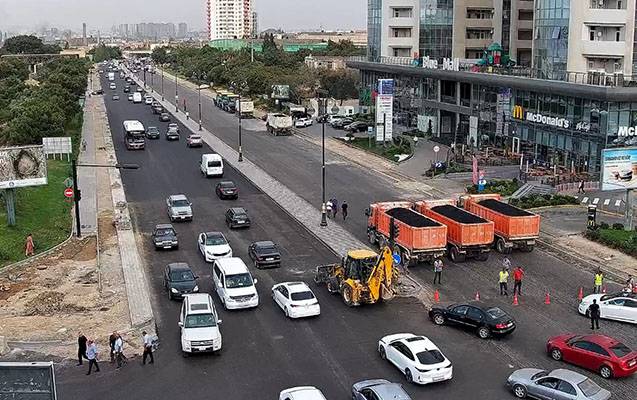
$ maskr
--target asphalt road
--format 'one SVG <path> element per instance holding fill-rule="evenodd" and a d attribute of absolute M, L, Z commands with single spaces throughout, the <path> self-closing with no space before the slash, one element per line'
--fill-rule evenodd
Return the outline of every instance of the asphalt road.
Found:
<path fill-rule="evenodd" d="M 227 166 L 226 177 L 234 180 L 242 190 L 239 201 L 220 201 L 213 195 L 214 180 L 204 180 L 196 169 L 197 156 L 206 150 L 187 149 L 184 142 L 150 141 L 144 152 L 125 151 L 121 127 L 123 119 L 137 118 L 147 126 L 157 125 L 163 133 L 167 123 L 160 123 L 147 106 L 128 103 L 125 96 L 118 102 L 112 100 L 107 89 L 106 103 L 119 161 L 140 163 L 143 169 L 122 173 L 137 232 L 143 237 L 144 253 L 152 288 L 161 343 L 155 365 L 142 368 L 136 361 L 117 373 L 108 365 L 97 376 L 85 377 L 84 372 L 69 366 L 57 371 L 61 398 L 139 398 L 211 397 L 228 399 L 275 398 L 281 389 L 297 385 L 314 385 L 320 387 L 329 399 L 347 398 L 349 387 L 357 380 L 382 377 L 399 382 L 405 382 L 397 370 L 380 361 L 375 351 L 377 339 L 388 333 L 412 332 L 429 336 L 454 363 L 454 380 L 426 387 L 406 386 L 414 400 L 442 396 L 447 399 L 484 398 L 512 398 L 502 383 L 514 368 L 534 366 L 549 369 L 566 366 L 548 359 L 543 351 L 547 336 L 567 331 L 587 332 L 588 322 L 575 312 L 577 289 L 592 282 L 590 274 L 539 251 L 529 254 L 514 254 L 511 260 L 524 266 L 527 272 L 521 306 L 511 306 L 509 298 L 498 298 L 496 291 L 496 274 L 502 258 L 493 255 L 489 262 L 447 263 L 441 288 L 442 301 L 457 301 L 472 298 L 478 289 L 482 298 L 511 312 L 518 321 L 518 330 L 504 339 L 481 341 L 474 334 L 447 327 L 435 327 L 427 319 L 424 307 L 413 299 L 399 299 L 378 306 L 349 309 L 323 289 L 312 286 L 322 306 L 322 316 L 304 321 L 287 321 L 269 298 L 269 288 L 276 282 L 301 279 L 310 282 L 314 265 L 332 261 L 334 256 L 273 202 Z M 210 270 L 196 251 L 195 239 L 198 232 L 218 228 L 226 233 L 236 254 L 247 260 L 246 248 L 252 240 L 271 239 L 283 249 L 284 265 L 278 270 L 254 271 L 262 303 L 257 310 L 233 312 L 220 311 L 223 321 L 224 348 L 221 356 L 181 357 L 176 323 L 180 303 L 168 301 L 161 285 L 161 271 L 167 262 L 182 261 L 190 263 L 200 277 L 202 290 L 211 291 Z M 318 168 L 320 155 L 313 146 L 295 137 L 275 138 L 255 129 L 243 136 L 245 155 L 301 195 L 316 204 L 320 194 Z M 347 194 L 353 216 L 344 226 L 358 237 L 365 240 L 365 218 L 361 211 L 371 201 L 400 198 L 400 188 L 379 181 L 373 174 L 343 162 L 330 165 L 330 190 Z M 164 203 L 167 194 L 186 193 L 194 204 L 195 221 L 176 225 L 181 245 L 177 252 L 156 252 L 151 248 L 149 234 L 154 224 L 167 221 Z M 236 119 L 208 104 L 204 120 L 206 127 L 231 145 L 236 134 Z M 229 232 L 223 222 L 223 212 L 231 203 L 246 206 L 253 220 L 253 226 L 247 231 Z M 622 399 L 637 396 L 637 379 L 605 381 L 591 373 L 584 372 Z M 633 348 L 637 346 L 634 327 L 603 321 L 602 332 L 617 337 Z M 422 266 L 411 269 L 413 277 L 428 282 L 432 279 L 430 267 Z M 180 88 L 180 98 L 186 97 L 189 104 L 196 104 L 196 94 Z M 547 290 L 552 298 L 552 305 L 542 304 Z M 164 81 L 166 94 L 172 92 Z M 118 92 L 124 86 L 118 81 Z"/>

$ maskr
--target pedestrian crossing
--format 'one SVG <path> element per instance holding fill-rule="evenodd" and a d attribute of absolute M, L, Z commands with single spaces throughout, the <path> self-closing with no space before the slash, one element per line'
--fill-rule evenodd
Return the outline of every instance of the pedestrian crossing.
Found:
<path fill-rule="evenodd" d="M 585 196 L 580 198 L 579 196 L 574 196 L 575 199 L 579 200 L 581 205 L 595 205 L 604 209 L 608 209 L 612 211 L 617 211 L 622 208 L 624 203 L 622 199 L 617 199 L 594 197 Z"/>

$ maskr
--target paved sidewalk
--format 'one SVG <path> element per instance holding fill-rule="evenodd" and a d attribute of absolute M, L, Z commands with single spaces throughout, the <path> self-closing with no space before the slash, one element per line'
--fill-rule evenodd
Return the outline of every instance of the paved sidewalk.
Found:
<path fill-rule="evenodd" d="M 95 168 L 87 168 L 77 167 L 78 181 L 78 186 L 81 191 L 82 197 L 79 203 L 80 209 L 80 214 L 81 230 L 83 235 L 95 235 L 97 232 L 97 202 L 96 187 L 97 181 Z M 78 160 L 78 164 L 90 164 L 95 163 L 95 142 L 93 134 L 96 131 L 98 123 L 97 119 L 98 107 L 98 102 L 91 97 L 87 97 L 85 103 L 80 149 Z M 76 229 L 76 224 L 74 224 L 74 232 Z M 99 89 L 99 80 L 97 85 Z"/>

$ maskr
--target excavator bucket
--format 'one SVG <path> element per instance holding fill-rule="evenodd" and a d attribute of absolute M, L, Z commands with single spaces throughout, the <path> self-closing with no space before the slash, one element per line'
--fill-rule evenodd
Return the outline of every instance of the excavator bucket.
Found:
<path fill-rule="evenodd" d="M 319 284 L 323 284 L 328 283 L 333 276 L 335 272 L 336 264 L 332 264 L 328 265 L 322 265 L 316 267 L 316 272 L 314 278 L 315 283 Z"/>

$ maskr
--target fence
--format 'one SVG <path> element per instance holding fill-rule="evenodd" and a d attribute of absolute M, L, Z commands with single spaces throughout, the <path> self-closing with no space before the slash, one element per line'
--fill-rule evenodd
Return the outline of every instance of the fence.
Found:
<path fill-rule="evenodd" d="M 580 182 L 573 182 L 569 183 L 565 183 L 561 184 L 555 186 L 555 188 L 558 193 L 578 191 Z M 600 189 L 600 181 L 590 181 L 584 183 L 584 191 L 595 191 Z"/>

